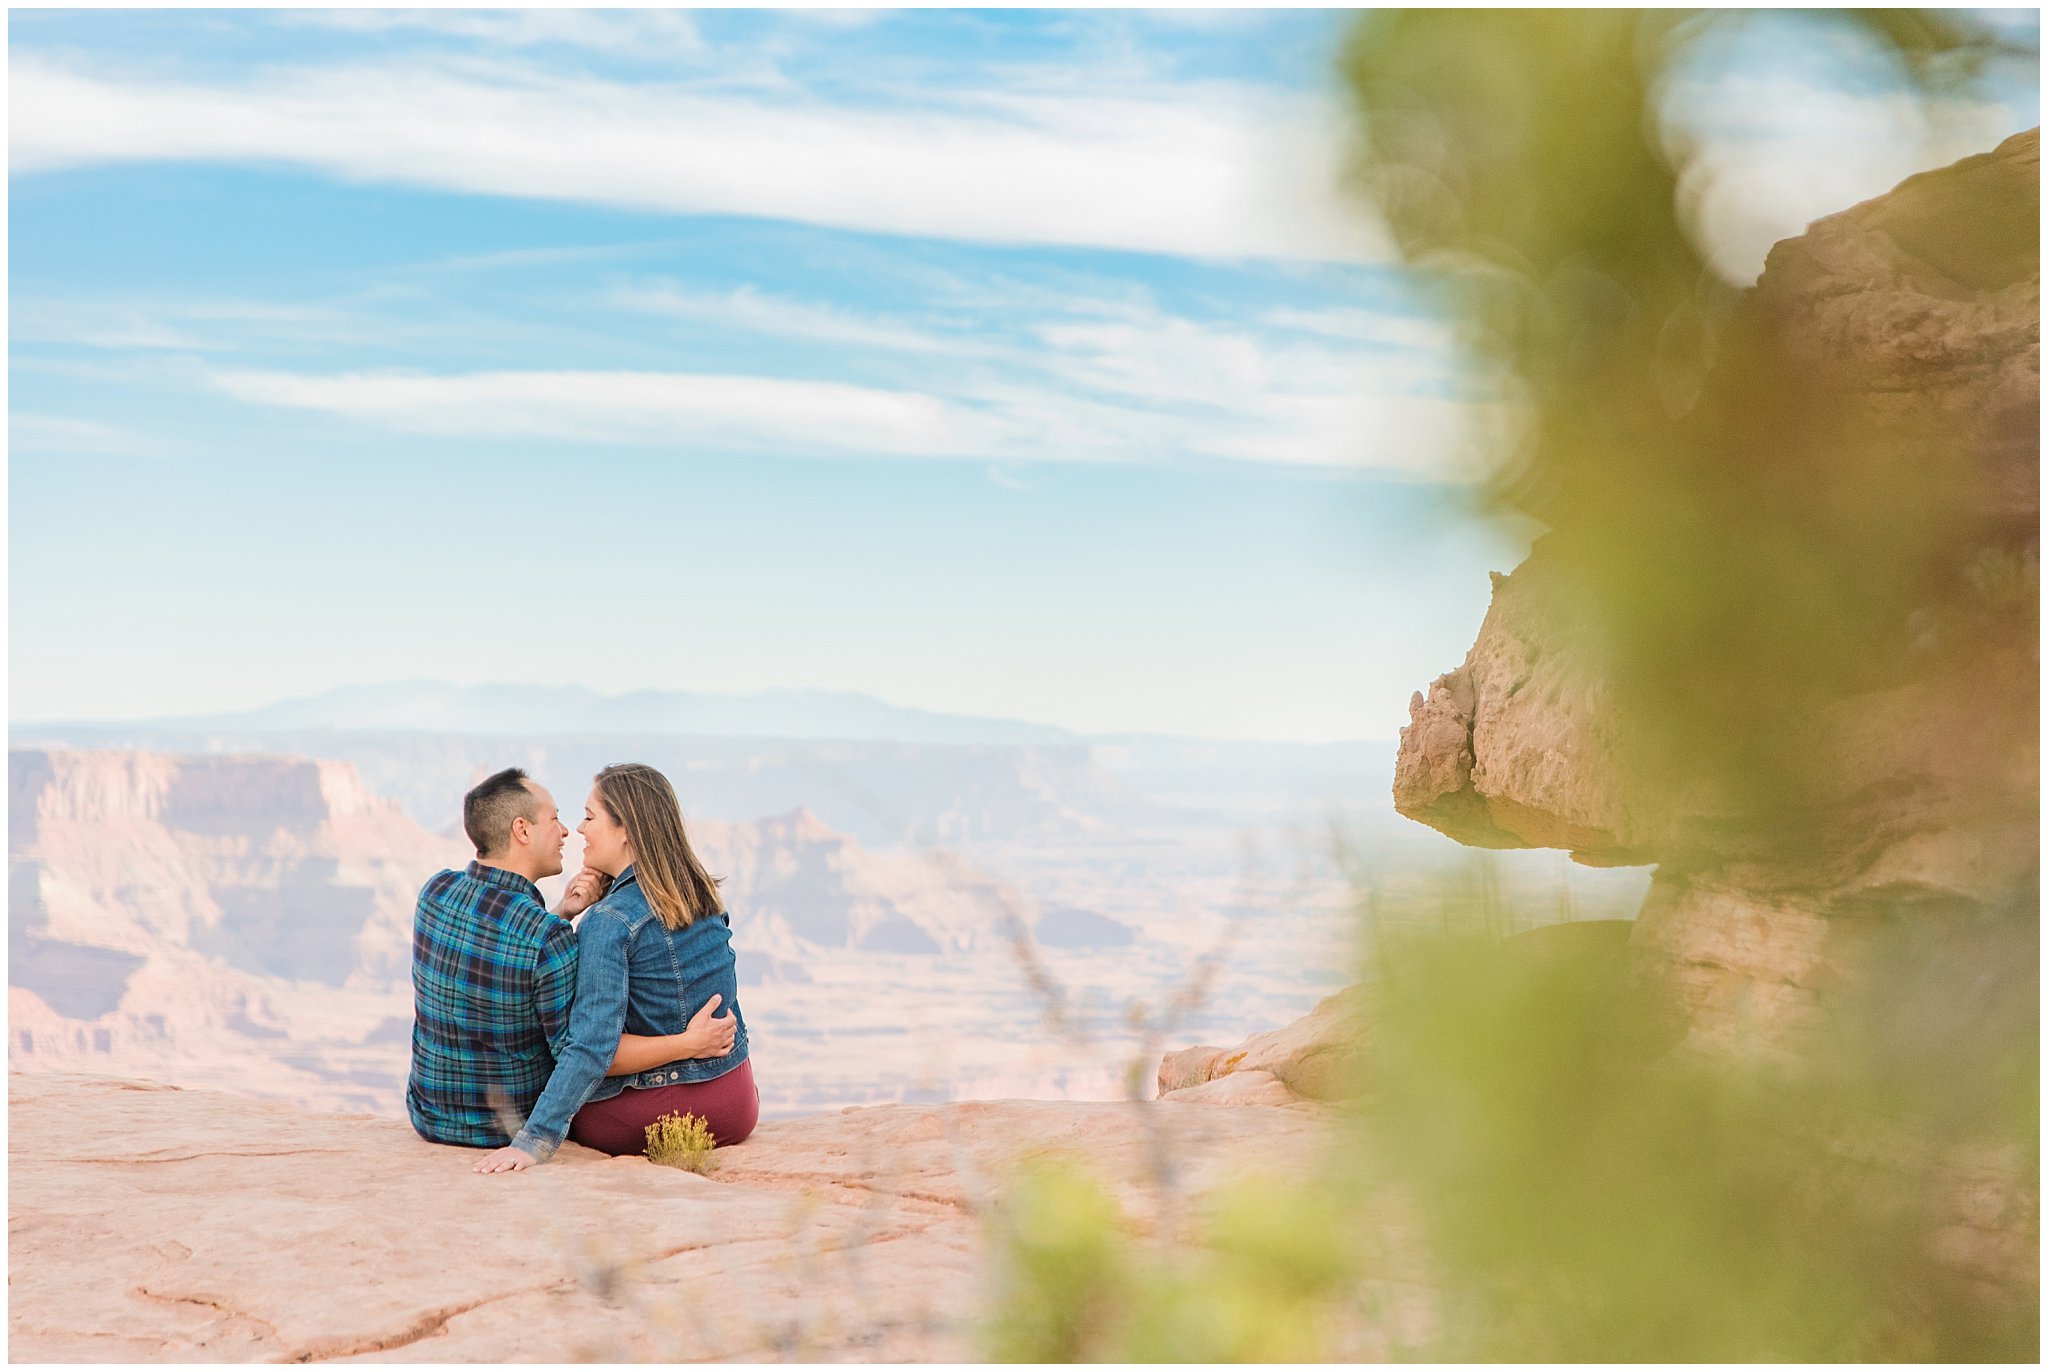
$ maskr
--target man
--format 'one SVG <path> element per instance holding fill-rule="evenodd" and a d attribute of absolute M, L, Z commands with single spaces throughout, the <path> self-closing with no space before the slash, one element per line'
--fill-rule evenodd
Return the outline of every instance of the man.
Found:
<path fill-rule="evenodd" d="M 534 882 L 563 871 L 562 850 L 568 833 L 551 795 L 515 767 L 486 778 L 464 797 L 463 827 L 478 856 L 464 871 L 445 870 L 427 881 L 418 901 L 414 934 L 415 1025 L 406 1106 L 417 1133 L 433 1142 L 490 1148 L 505 1146 L 534 1106 L 554 1069 L 554 1054 L 566 1038 L 577 975 L 577 942 L 569 920 L 593 903 L 603 891 L 600 873 L 580 872 L 553 913 L 548 911 Z M 658 1037 L 623 1036 L 612 1072 L 641 1071 L 686 1058 L 721 1057 L 731 1050 L 736 1022 L 731 1015 L 713 1018 L 720 1000 L 714 996 L 682 1034 Z"/>

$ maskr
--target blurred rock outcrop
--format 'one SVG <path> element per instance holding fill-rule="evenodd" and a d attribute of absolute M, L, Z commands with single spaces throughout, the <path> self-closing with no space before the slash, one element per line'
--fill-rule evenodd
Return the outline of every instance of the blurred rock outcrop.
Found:
<path fill-rule="evenodd" d="M 1271 1103 L 1302 1099 L 1331 1101 L 1355 1094 L 1355 1058 L 1370 1034 L 1373 987 L 1360 984 L 1323 999 L 1308 1014 L 1282 1028 L 1253 1035 L 1233 1049 L 1200 1046 L 1169 1053 L 1161 1061 L 1156 1077 L 1159 1099 Z"/>
<path fill-rule="evenodd" d="M 1374 1041 L 1382 987 L 1364 982 L 1324 998 L 1309 1013 L 1283 1027 L 1250 1036 L 1234 1048 L 1196 1046 L 1164 1054 L 1156 1072 L 1158 1099 L 1223 1104 L 1277 1104 L 1355 1100 L 1371 1089 Z M 1583 978 L 1613 1000 L 1637 999 L 1625 949 L 1632 925 L 1624 920 L 1588 920 L 1532 928 L 1505 938 L 1500 949 L 1508 964 L 1523 972 L 1564 971 Z M 1619 1047 L 1631 1060 L 1651 1056 L 1671 1045 L 1670 1017 L 1654 1013 L 1631 1020 L 1636 1039 Z"/>
<path fill-rule="evenodd" d="M 2038 130 L 1819 222 L 1773 249 L 1760 282 L 1739 307 L 1770 357 L 1721 360 L 1701 408 L 1739 404 L 1742 384 L 1775 358 L 1813 382 L 1812 405 L 1840 419 L 1810 470 L 1772 477 L 1808 506 L 1815 541 L 1846 530 L 1838 576 L 1898 579 L 1897 623 L 1784 730 L 1783 789 L 1768 806 L 1699 774 L 1645 769 L 1590 617 L 1572 596 L 1587 583 L 1571 526 L 1546 535 L 1513 575 L 1497 578 L 1493 603 L 1465 662 L 1413 698 L 1393 790 L 1399 811 L 1476 847 L 1562 847 L 1583 863 L 1660 865 L 1632 939 L 1637 969 L 1675 989 L 1688 1010 L 1694 1046 L 1800 1057 L 1835 1010 L 1934 974 L 1921 946 L 1929 926 L 1951 951 L 1957 994 L 1987 996 L 2003 974 L 2033 978 L 2038 882 L 2038 575 L 2039 409 Z M 1865 562 L 1872 526 L 1897 506 L 1902 490 L 1926 512 L 1894 568 Z M 1731 474 L 1760 455 L 1721 452 Z M 1760 724 L 1781 703 L 1766 697 L 1753 702 Z M 1787 660 L 1787 674 L 1815 680 L 1809 664 Z"/>

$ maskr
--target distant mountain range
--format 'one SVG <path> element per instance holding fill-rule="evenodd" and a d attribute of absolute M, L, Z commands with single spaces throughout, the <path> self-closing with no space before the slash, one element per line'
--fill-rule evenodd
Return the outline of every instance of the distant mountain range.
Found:
<path fill-rule="evenodd" d="M 1014 721 L 945 714 L 895 706 L 866 695 L 841 692 L 781 691 L 729 695 L 686 691 L 640 691 L 610 697 L 587 688 L 520 685 L 457 686 L 428 680 L 340 688 L 247 711 L 119 722 L 121 728 L 193 731 L 409 731 L 489 735 L 662 734 L 720 737 L 883 740 L 910 743 L 1021 744 L 1079 741 L 1076 735 L 1057 728 Z M 16 732 L 61 727 L 58 722 L 14 724 Z M 73 725 L 102 725 L 101 721 L 65 721 Z"/>
<path fill-rule="evenodd" d="M 675 690 L 648 690 L 608 696 L 587 688 L 502 684 L 469 686 L 420 680 L 340 688 L 243 711 L 130 720 L 40 720 L 11 722 L 10 733 L 19 738 L 92 734 L 339 732 L 466 734 L 498 736 L 646 735 L 802 740 L 835 740 L 981 746 L 1108 742 L 1232 745 L 1233 741 L 1174 738 L 1162 735 L 1085 735 L 1053 726 L 1022 721 L 936 712 L 895 705 L 861 693 L 789 690 L 728 694 Z M 1322 745 L 1270 745 L 1303 750 Z"/>
<path fill-rule="evenodd" d="M 1332 800 L 1373 813 L 1412 840 L 1443 844 L 1430 830 L 1394 818 L 1389 801 L 1395 745 L 1390 742 L 1311 744 L 1203 740 L 1154 735 L 1083 736 L 1048 726 L 906 709 L 856 694 L 793 691 L 734 697 L 679 691 L 606 696 L 584 688 L 413 682 L 346 688 L 241 712 L 132 721 L 16 722 L 10 728 L 12 746 L 129 750 L 179 754 L 268 754 L 348 761 L 378 794 L 395 800 L 432 832 L 452 832 L 454 799 L 489 771 L 516 764 L 558 789 L 573 808 L 587 779 L 606 763 L 632 759 L 659 767 L 676 782 L 690 817 L 744 821 L 808 806 L 833 828 L 868 844 L 1080 839 L 1123 830 L 1321 814 Z"/>

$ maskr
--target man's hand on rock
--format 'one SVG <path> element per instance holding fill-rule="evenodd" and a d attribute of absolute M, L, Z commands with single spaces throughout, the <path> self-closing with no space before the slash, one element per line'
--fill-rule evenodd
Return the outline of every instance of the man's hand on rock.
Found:
<path fill-rule="evenodd" d="M 508 1145 L 494 1151 L 478 1161 L 473 1167 L 473 1171 L 480 1174 L 494 1174 L 502 1172 L 524 1170 L 538 1165 L 536 1159 L 520 1148 Z"/>

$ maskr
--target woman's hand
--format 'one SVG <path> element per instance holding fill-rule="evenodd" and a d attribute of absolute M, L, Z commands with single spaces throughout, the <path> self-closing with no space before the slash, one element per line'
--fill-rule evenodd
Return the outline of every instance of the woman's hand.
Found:
<path fill-rule="evenodd" d="M 584 867 L 571 882 L 554 913 L 565 919 L 574 918 L 603 896 L 611 881 L 607 875 L 592 868 Z"/>
<path fill-rule="evenodd" d="M 681 1052 L 680 1057 L 702 1059 L 722 1058 L 731 1052 L 735 1041 L 738 1020 L 732 1015 L 715 1016 L 723 997 L 715 992 L 690 1021 L 679 1041 L 689 1051 Z"/>
<path fill-rule="evenodd" d="M 488 1154 L 474 1165 L 473 1171 L 480 1174 L 494 1174 L 502 1172 L 524 1170 L 538 1165 L 536 1159 L 522 1149 L 508 1145 Z"/>

